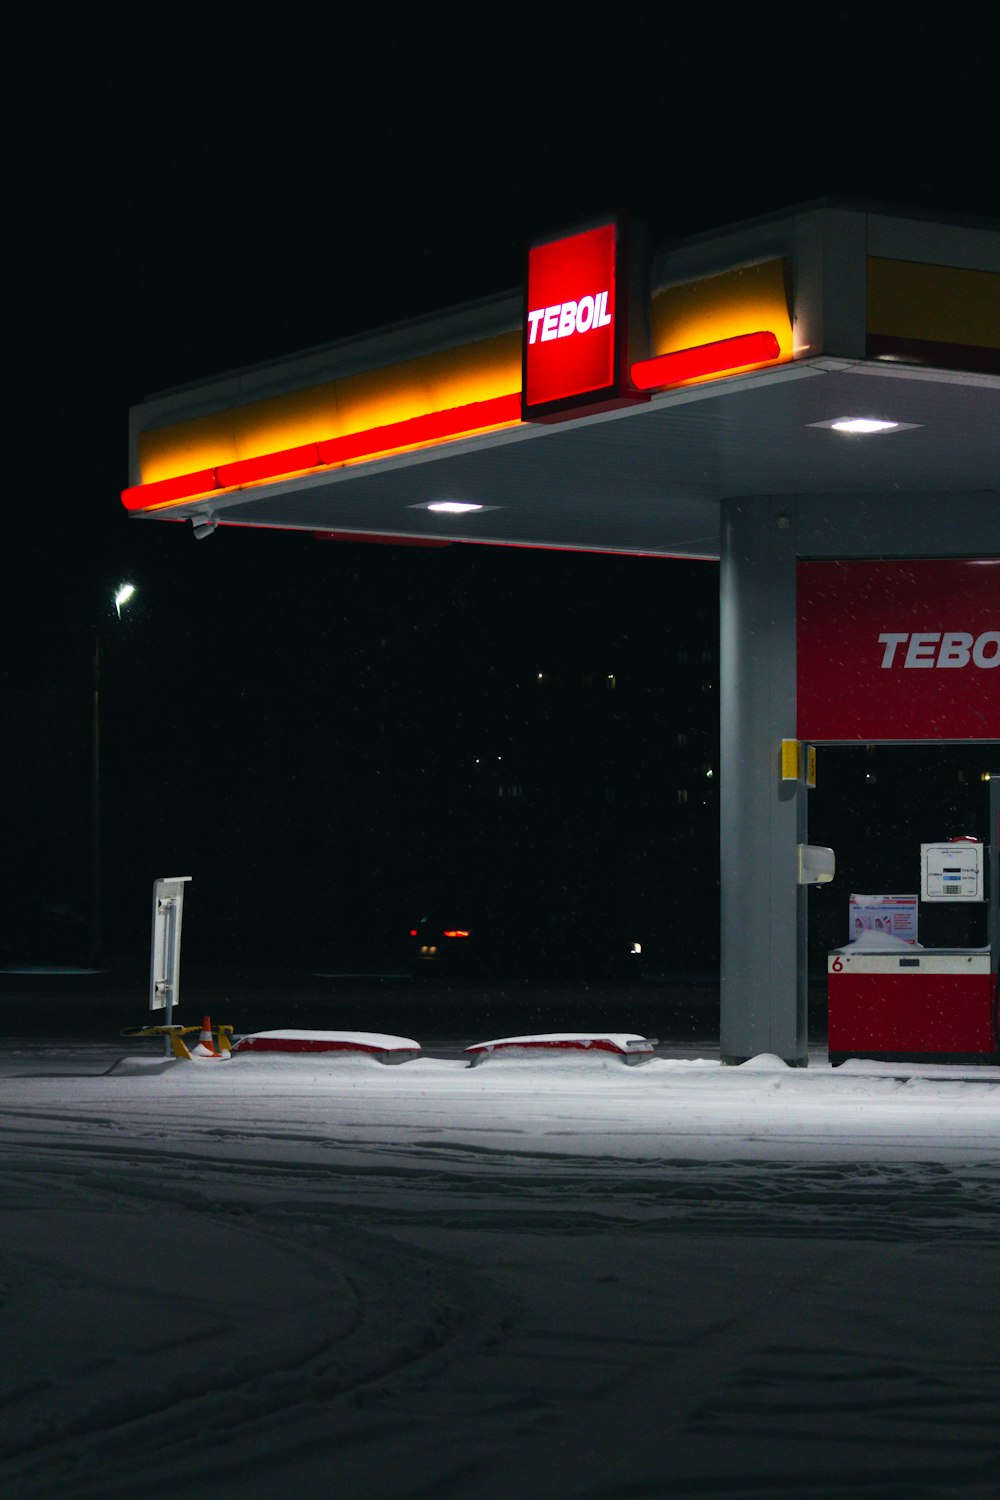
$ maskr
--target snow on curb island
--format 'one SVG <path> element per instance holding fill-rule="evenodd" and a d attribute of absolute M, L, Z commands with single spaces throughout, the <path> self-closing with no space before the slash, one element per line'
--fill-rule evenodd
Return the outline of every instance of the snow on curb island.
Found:
<path fill-rule="evenodd" d="M 136 1110 L 166 1120 L 193 1112 L 209 1127 L 253 1132 L 252 1120 L 280 1095 L 284 1113 L 304 1130 L 336 1131 L 338 1140 L 393 1139 L 401 1146 L 430 1129 L 435 1137 L 500 1155 L 512 1149 L 626 1159 L 811 1160 L 875 1159 L 971 1162 L 996 1159 L 1000 1128 L 1000 1068 L 949 1068 L 859 1061 L 794 1069 L 772 1054 L 762 1054 L 739 1066 L 723 1066 L 717 1060 L 652 1057 L 640 1067 L 623 1067 L 621 1055 L 593 1048 L 523 1056 L 515 1049 L 500 1065 L 470 1068 L 465 1058 L 416 1057 L 401 1067 L 384 1067 L 372 1053 L 344 1051 L 318 1054 L 242 1053 L 225 1066 L 128 1057 L 99 1077 L 39 1080 L 32 1086 L 81 1108 L 85 1114 Z M 8 1063 L 7 1087 L 18 1088 Z"/>

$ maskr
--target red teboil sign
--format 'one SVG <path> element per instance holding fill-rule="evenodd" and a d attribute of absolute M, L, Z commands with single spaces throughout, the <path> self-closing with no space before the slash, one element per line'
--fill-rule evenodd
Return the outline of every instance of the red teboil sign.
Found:
<path fill-rule="evenodd" d="M 797 737 L 814 741 L 915 741 L 1000 740 L 1000 559 L 881 562 L 805 562 L 798 564 Z"/>
<path fill-rule="evenodd" d="M 579 413 L 645 398 L 628 389 L 626 339 L 629 321 L 628 288 L 621 226 L 613 219 L 561 237 L 534 244 L 528 250 L 523 337 L 522 415 L 527 420 Z"/>

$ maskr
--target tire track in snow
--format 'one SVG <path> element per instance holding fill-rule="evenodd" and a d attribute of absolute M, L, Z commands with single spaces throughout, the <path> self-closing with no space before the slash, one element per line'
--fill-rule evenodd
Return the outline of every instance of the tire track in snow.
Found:
<path fill-rule="evenodd" d="M 82 1188 L 94 1220 L 114 1221 L 119 1253 L 81 1270 L 73 1249 L 32 1251 L 59 1222 L 60 1165 L 49 1160 L 39 1179 L 23 1163 L 3 1201 L 20 1200 L 22 1221 L 30 1215 L 31 1187 L 44 1224 L 23 1225 L 19 1255 L 19 1214 L 7 1213 L 4 1261 L 8 1287 L 23 1282 L 45 1291 L 22 1311 L 24 1324 L 39 1321 L 44 1301 L 57 1319 L 60 1298 L 101 1297 L 110 1308 L 149 1305 L 128 1295 L 145 1247 L 147 1220 L 168 1228 L 175 1256 L 185 1237 L 209 1255 L 248 1260 L 256 1271 L 258 1301 L 229 1310 L 221 1285 L 213 1309 L 193 1290 L 175 1301 L 174 1325 L 113 1340 L 104 1353 L 80 1349 L 55 1375 L 19 1382 L 7 1366 L 5 1401 L 0 1407 L 0 1485 L 19 1500 L 124 1496 L 178 1493 L 178 1433 L 225 1432 L 225 1442 L 206 1445 L 198 1469 L 222 1484 L 234 1453 L 247 1444 L 293 1442 L 297 1425 L 368 1390 L 389 1388 L 429 1363 L 442 1363 L 496 1336 L 496 1312 L 486 1310 L 468 1277 L 428 1256 L 357 1229 L 317 1220 L 312 1202 L 295 1203 L 284 1178 L 273 1182 L 273 1202 L 262 1201 L 259 1175 L 251 1199 L 242 1204 L 208 1180 L 163 1194 L 164 1181 L 108 1168 L 104 1158 L 92 1163 Z M 289 1326 L 277 1338 L 270 1323 L 276 1276 L 302 1280 L 302 1302 L 278 1310 Z M 81 1196 L 80 1162 L 62 1161 L 68 1198 Z M 327 1310 L 319 1304 L 326 1279 L 332 1288 Z M 100 1347 L 100 1327 L 94 1324 L 93 1343 Z"/>

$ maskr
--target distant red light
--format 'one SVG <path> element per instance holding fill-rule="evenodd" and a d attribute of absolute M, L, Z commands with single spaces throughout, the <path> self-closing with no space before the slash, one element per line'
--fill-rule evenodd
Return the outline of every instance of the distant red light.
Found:
<path fill-rule="evenodd" d="M 419 934 L 417 929 L 410 929 L 409 933 L 410 937 L 415 937 Z"/>

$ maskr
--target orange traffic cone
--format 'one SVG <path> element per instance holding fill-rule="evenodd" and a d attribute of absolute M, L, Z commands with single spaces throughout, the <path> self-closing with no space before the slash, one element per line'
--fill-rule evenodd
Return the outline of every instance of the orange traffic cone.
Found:
<path fill-rule="evenodd" d="M 199 1036 L 198 1043 L 191 1049 L 192 1057 L 219 1057 L 220 1054 L 214 1043 L 210 1017 L 207 1015 L 203 1017 L 202 1026 Z"/>

